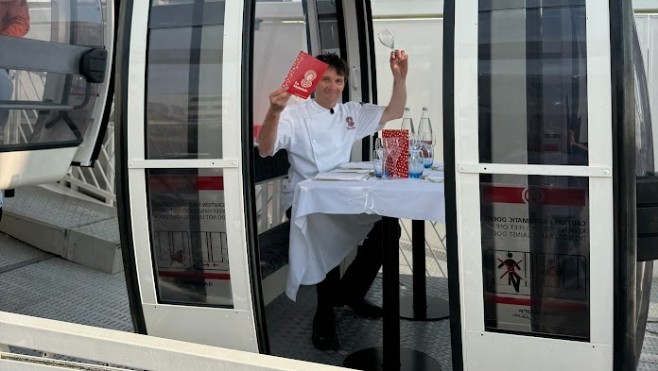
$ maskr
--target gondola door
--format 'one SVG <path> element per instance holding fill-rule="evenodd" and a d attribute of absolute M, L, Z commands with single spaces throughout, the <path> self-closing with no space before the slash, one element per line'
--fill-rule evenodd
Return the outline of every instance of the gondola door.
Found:
<path fill-rule="evenodd" d="M 446 1 L 445 57 L 445 135 L 447 225 L 451 288 L 453 362 L 455 369 L 478 370 L 529 368 L 537 370 L 630 370 L 634 365 L 629 349 L 635 349 L 635 251 L 634 230 L 635 141 L 632 67 L 630 50 L 633 18 L 630 4 L 614 1 L 459 1 Z"/>
<path fill-rule="evenodd" d="M 245 224 L 242 147 L 247 141 L 242 138 L 242 78 L 248 61 L 243 50 L 244 37 L 243 21 L 250 10 L 248 2 L 234 0 L 222 1 L 141 1 L 126 1 L 122 15 L 117 99 L 118 119 L 117 143 L 120 149 L 117 158 L 121 182 L 118 193 L 125 267 L 136 328 L 145 334 L 257 352 L 265 343 L 257 330 L 258 317 L 252 297 Z"/>

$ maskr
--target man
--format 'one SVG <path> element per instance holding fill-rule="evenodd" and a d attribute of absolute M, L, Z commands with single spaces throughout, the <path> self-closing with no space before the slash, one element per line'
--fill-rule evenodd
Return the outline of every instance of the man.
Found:
<path fill-rule="evenodd" d="M 287 149 L 290 166 L 288 186 L 281 192 L 285 207 L 290 207 L 296 185 L 301 181 L 311 178 L 321 172 L 330 171 L 349 161 L 353 143 L 382 129 L 388 121 L 402 117 L 407 98 L 406 79 L 408 68 L 408 59 L 405 51 L 391 51 L 389 62 L 393 78 L 393 92 L 387 107 L 353 102 L 338 103 L 342 96 L 349 70 L 345 62 L 334 54 L 323 54 L 316 57 L 329 65 L 315 90 L 315 98 L 286 107 L 290 95 L 285 87 L 276 90 L 269 95 L 270 106 L 258 136 L 259 152 L 262 157 L 271 156 L 281 149 Z M 382 309 L 366 301 L 365 297 L 382 264 L 381 239 L 381 220 L 373 226 L 363 245 L 358 248 L 356 257 L 341 280 L 339 266 L 331 270 L 323 281 L 317 284 L 317 308 L 313 323 L 312 343 L 320 350 L 338 349 L 339 345 L 335 329 L 334 306 L 346 304 L 359 315 L 368 318 L 380 318 L 383 314 Z M 290 219 L 290 208 L 287 213 Z"/>
<path fill-rule="evenodd" d="M 0 35 L 18 37 L 25 36 L 29 30 L 30 21 L 27 0 L 0 0 Z M 10 100 L 13 89 L 13 84 L 7 70 L 0 66 L 0 101 Z M 4 144 L 4 127 L 10 112 L 6 109 L 0 109 L 0 144 Z M 3 196 L 3 191 L 0 189 L 0 220 L 2 216 Z"/>

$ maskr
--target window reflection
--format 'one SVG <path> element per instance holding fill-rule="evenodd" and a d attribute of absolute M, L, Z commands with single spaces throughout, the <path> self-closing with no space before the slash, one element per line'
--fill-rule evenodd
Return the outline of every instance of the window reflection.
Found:
<path fill-rule="evenodd" d="M 163 303 L 184 303 L 202 305 L 232 305 L 232 300 L 224 199 L 223 172 L 219 169 L 198 169 L 170 170 L 152 169 L 147 171 L 151 247 L 155 263 L 158 300 Z"/>
<path fill-rule="evenodd" d="M 584 165 L 588 164 L 586 40 L 586 17 L 584 0 L 567 2 L 557 1 L 535 6 L 530 6 L 518 1 L 501 3 L 481 0 L 479 11 L 479 82 L 480 162 L 533 164 Z"/>
<path fill-rule="evenodd" d="M 181 2 L 170 3 L 153 7 L 149 25 L 148 81 L 147 90 L 147 158 L 152 159 L 185 158 L 222 158 L 222 128 L 221 124 L 223 23 L 224 2 L 209 2 Z"/>

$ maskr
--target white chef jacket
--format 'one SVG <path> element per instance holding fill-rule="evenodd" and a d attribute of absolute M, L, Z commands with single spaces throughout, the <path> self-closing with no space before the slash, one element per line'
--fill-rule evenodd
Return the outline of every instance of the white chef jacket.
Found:
<path fill-rule="evenodd" d="M 352 147 L 355 142 L 382 129 L 386 123 L 379 123 L 385 107 L 354 102 L 340 103 L 333 108 L 333 112 L 317 104 L 314 100 L 311 99 L 289 106 L 282 112 L 280 117 L 274 149 L 274 153 L 281 149 L 287 149 L 290 166 L 288 177 L 288 184 L 282 191 L 282 201 L 285 209 L 291 206 L 295 188 L 300 181 L 311 178 L 319 173 L 330 171 L 345 163 L 349 162 Z"/>

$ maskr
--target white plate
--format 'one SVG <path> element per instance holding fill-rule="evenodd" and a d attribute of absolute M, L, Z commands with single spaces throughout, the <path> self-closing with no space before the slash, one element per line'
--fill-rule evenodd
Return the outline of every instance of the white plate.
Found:
<path fill-rule="evenodd" d="M 340 165 L 339 169 L 349 170 L 347 169 L 354 169 L 369 170 L 367 171 L 373 170 L 373 165 L 371 161 L 365 161 L 363 162 L 351 162 Z"/>
<path fill-rule="evenodd" d="M 370 174 L 366 173 L 342 172 L 329 172 L 325 173 L 321 173 L 315 176 L 312 180 L 335 181 L 363 181 L 368 180 Z"/>

